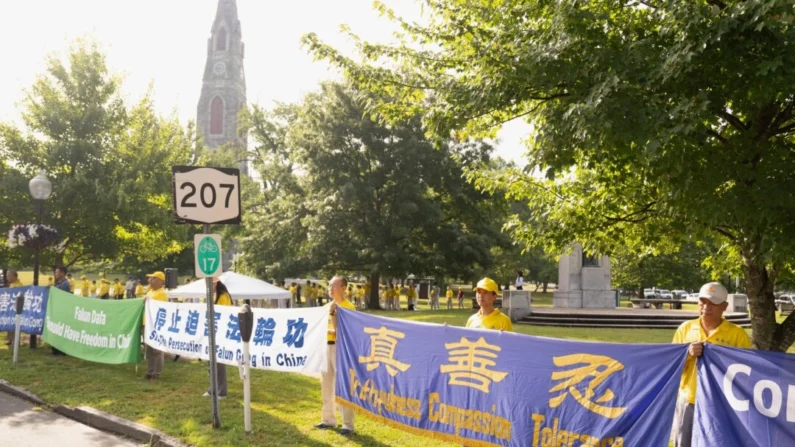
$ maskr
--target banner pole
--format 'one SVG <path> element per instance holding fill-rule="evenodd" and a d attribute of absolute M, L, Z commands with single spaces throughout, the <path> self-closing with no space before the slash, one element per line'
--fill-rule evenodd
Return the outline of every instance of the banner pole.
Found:
<path fill-rule="evenodd" d="M 214 313 L 213 284 L 213 277 L 205 277 L 206 289 L 206 295 L 208 316 L 207 317 L 210 352 L 209 359 L 211 395 L 212 426 L 216 429 L 220 428 L 221 424 L 218 403 L 218 393 L 216 367 L 217 363 L 217 349 L 215 340 L 216 332 Z M 210 234 L 210 224 L 204 224 L 203 227 L 204 234 Z"/>
<path fill-rule="evenodd" d="M 21 317 L 24 307 L 24 297 L 21 293 L 16 297 L 15 308 L 16 306 L 15 325 L 14 347 L 13 356 L 13 364 L 17 364 L 18 360 L 19 348 L 21 340 Z"/>

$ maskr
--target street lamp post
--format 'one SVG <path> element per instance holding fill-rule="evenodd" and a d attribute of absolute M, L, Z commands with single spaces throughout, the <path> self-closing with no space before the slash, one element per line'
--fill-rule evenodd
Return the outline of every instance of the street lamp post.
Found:
<path fill-rule="evenodd" d="M 29 192 L 33 199 L 36 206 L 37 216 L 37 230 L 41 224 L 43 213 L 44 201 L 50 197 L 52 190 L 52 184 L 47 178 L 44 170 L 39 170 L 38 175 L 29 181 Z M 34 261 L 34 271 L 33 286 L 39 286 L 39 260 L 40 248 L 38 243 L 35 248 Z M 31 334 L 30 339 L 30 348 L 35 349 L 37 345 L 37 336 Z"/>

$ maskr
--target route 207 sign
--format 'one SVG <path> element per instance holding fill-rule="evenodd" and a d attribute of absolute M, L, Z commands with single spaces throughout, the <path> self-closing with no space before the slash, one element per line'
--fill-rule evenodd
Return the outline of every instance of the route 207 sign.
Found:
<path fill-rule="evenodd" d="M 241 220 L 240 191 L 240 169 L 230 168 L 202 167 L 188 166 L 172 166 L 172 185 L 174 204 L 175 222 L 185 224 L 239 224 Z"/>

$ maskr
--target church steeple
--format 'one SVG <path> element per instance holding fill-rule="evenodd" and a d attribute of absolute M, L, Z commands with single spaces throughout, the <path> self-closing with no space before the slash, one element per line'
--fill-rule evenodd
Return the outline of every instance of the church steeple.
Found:
<path fill-rule="evenodd" d="M 246 140 L 238 130 L 238 114 L 246 105 L 246 90 L 244 68 L 244 45 L 242 41 L 242 30 L 238 15 L 236 0 L 219 0 L 216 14 L 207 43 L 207 59 L 204 72 L 202 90 L 197 110 L 197 127 L 207 145 L 213 149 L 231 143 L 246 148 Z M 240 170 L 247 173 L 247 166 L 243 163 Z"/>

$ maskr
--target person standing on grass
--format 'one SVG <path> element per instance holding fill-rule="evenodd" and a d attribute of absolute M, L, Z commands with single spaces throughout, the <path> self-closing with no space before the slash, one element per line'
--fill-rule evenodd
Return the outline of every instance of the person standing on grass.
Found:
<path fill-rule="evenodd" d="M 221 281 L 219 277 L 213 277 L 213 285 L 215 293 L 215 297 L 214 304 L 217 306 L 232 306 L 232 300 L 227 288 Z M 225 365 L 217 361 L 216 366 L 217 390 L 219 399 L 223 399 L 227 397 L 228 392 L 227 375 L 227 370 Z M 211 384 L 207 391 L 202 395 L 205 397 L 211 397 L 212 388 Z"/>
<path fill-rule="evenodd" d="M 453 298 L 454 294 L 452 288 L 448 286 L 446 291 L 447 309 L 452 311 L 453 307 Z"/>
<path fill-rule="evenodd" d="M 57 266 L 54 270 L 55 283 L 55 287 L 65 292 L 70 293 L 70 284 L 67 278 L 67 271 L 66 267 L 62 266 Z M 66 355 L 61 351 L 54 347 L 51 347 L 52 355 L 59 356 Z"/>
<path fill-rule="evenodd" d="M 114 297 L 117 301 L 124 298 L 124 284 L 120 283 L 119 279 L 117 277 L 114 281 L 113 290 Z"/>
<path fill-rule="evenodd" d="M 339 307 L 352 310 L 356 310 L 353 304 L 345 299 L 345 290 L 347 286 L 347 279 L 342 276 L 334 276 L 329 283 L 328 290 L 329 295 L 333 301 L 329 308 L 329 318 L 327 340 L 327 372 L 321 372 L 322 420 L 315 428 L 322 429 L 337 429 L 337 420 L 335 408 L 335 383 L 337 359 L 336 347 L 337 335 L 337 313 Z M 341 434 L 346 436 L 354 433 L 354 413 L 352 409 L 344 406 L 340 406 L 343 422 Z"/>
<path fill-rule="evenodd" d="M 163 370 L 164 358 L 164 353 L 146 344 L 146 355 L 148 366 L 147 372 L 145 378 L 149 380 L 158 380 Z M 148 300 L 153 300 L 167 302 L 168 298 L 167 292 L 164 288 L 165 280 L 165 275 L 162 271 L 158 271 L 151 274 L 146 275 L 149 280 L 150 287 L 145 298 Z M 144 326 L 146 324 L 144 319 Z"/>
<path fill-rule="evenodd" d="M 109 299 L 110 293 L 110 283 L 104 278 L 103 277 L 100 281 L 100 285 L 98 294 L 101 299 Z"/>
<path fill-rule="evenodd" d="M 91 283 L 90 290 L 89 288 L 89 293 L 91 297 L 98 297 L 97 292 L 98 290 L 96 280 L 93 280 Z"/>
<path fill-rule="evenodd" d="M 66 277 L 69 284 L 69 292 L 74 294 L 74 292 L 76 288 L 75 284 L 75 280 L 73 278 L 71 273 L 68 273 Z"/>
<path fill-rule="evenodd" d="M 312 283 L 308 280 L 303 288 L 303 296 L 307 307 L 315 307 L 315 301 L 313 295 L 313 290 Z"/>
<path fill-rule="evenodd" d="M 516 290 L 523 290 L 523 286 L 524 280 L 522 271 L 517 271 L 517 277 L 515 281 L 515 286 Z"/>
<path fill-rule="evenodd" d="M 85 297 L 89 297 L 90 295 L 90 289 L 91 285 L 86 276 L 82 274 L 81 278 L 80 291 L 82 296 Z"/>
<path fill-rule="evenodd" d="M 691 443 L 693 424 L 694 406 L 696 398 L 697 378 L 697 372 L 696 368 L 697 358 L 702 355 L 704 342 L 725 346 L 748 349 L 752 347 L 750 339 L 743 328 L 723 318 L 723 314 L 728 307 L 726 288 L 717 282 L 710 282 L 702 286 L 699 293 L 699 318 L 682 323 L 674 334 L 672 343 L 689 343 L 688 352 L 680 384 L 679 394 L 676 405 L 671 437 L 675 447 L 691 447 Z"/>
<path fill-rule="evenodd" d="M 407 293 L 408 310 L 412 311 L 416 311 L 417 297 L 417 293 L 413 283 L 408 286 Z"/>
<path fill-rule="evenodd" d="M 461 287 L 459 287 L 458 290 L 457 295 L 458 305 L 458 309 L 464 309 L 464 293 Z"/>
<path fill-rule="evenodd" d="M 510 318 L 494 307 L 497 296 L 498 286 L 496 282 L 489 278 L 484 278 L 476 284 L 476 298 L 480 309 L 467 320 L 466 327 L 468 328 L 491 329 L 505 331 L 512 331 L 512 324 Z"/>
<path fill-rule="evenodd" d="M 429 298 L 431 310 L 439 310 L 439 300 L 438 293 L 437 289 L 435 285 L 431 284 L 429 287 Z"/>
<path fill-rule="evenodd" d="M 17 270 L 13 269 L 8 269 L 6 272 L 6 279 L 7 283 L 6 287 L 12 288 L 23 287 L 22 283 L 19 279 Z M 6 345 L 11 346 L 15 337 L 15 330 L 7 331 Z"/>

